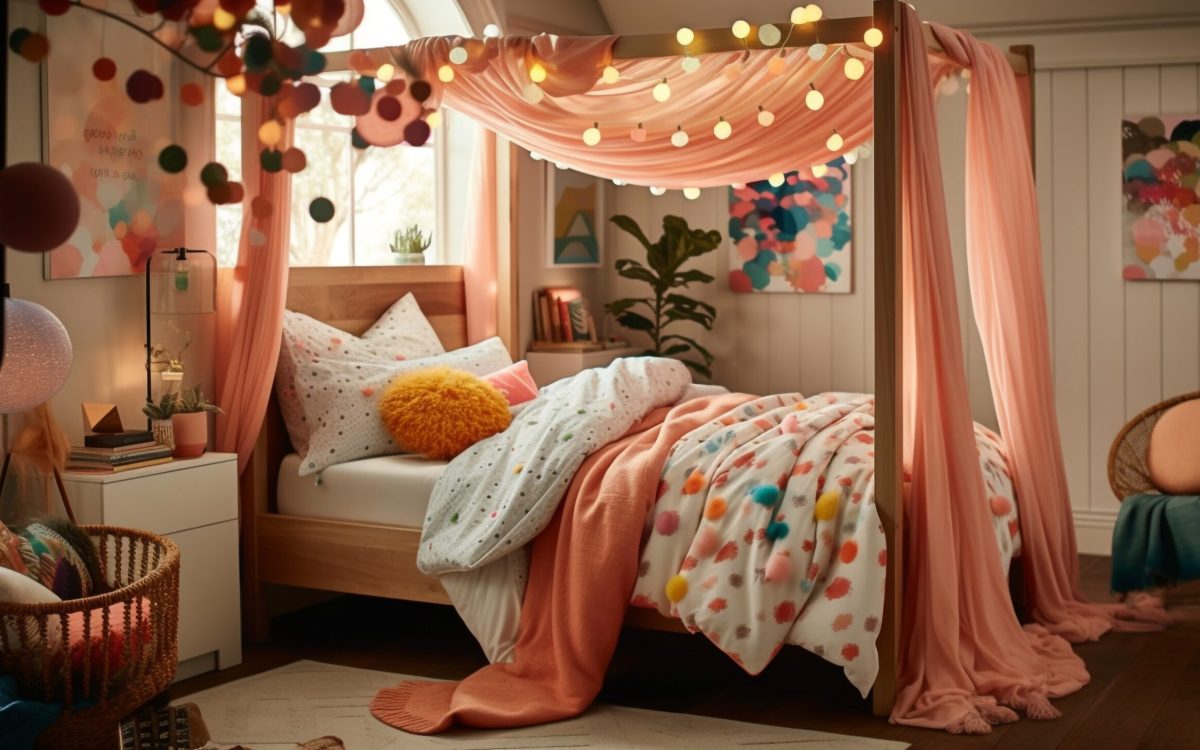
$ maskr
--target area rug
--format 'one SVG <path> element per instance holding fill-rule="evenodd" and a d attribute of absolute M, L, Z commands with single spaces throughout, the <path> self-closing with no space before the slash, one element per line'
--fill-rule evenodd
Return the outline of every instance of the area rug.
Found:
<path fill-rule="evenodd" d="M 411 735 L 384 725 L 369 714 L 368 705 L 378 690 L 410 678 L 404 675 L 345 667 L 309 661 L 298 662 L 179 699 L 198 705 L 216 748 L 241 744 L 257 750 L 294 750 L 297 743 L 326 734 L 340 738 L 348 750 L 420 750 L 442 748 L 469 750 L 520 750 L 526 748 L 602 748 L 606 750 L 648 750 L 671 748 L 702 750 L 733 747 L 770 746 L 771 750 L 794 748 L 829 750 L 899 750 L 908 746 L 903 743 L 739 722 L 693 715 L 651 711 L 598 704 L 577 718 L 543 726 L 495 731 L 459 730 L 433 736 Z"/>

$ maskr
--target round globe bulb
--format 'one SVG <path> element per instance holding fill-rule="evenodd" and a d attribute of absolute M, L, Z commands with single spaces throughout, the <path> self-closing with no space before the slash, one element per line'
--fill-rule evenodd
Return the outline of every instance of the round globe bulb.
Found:
<path fill-rule="evenodd" d="M 775 117 L 774 113 L 768 110 L 763 109 L 758 112 L 757 119 L 760 125 L 764 127 L 767 127 L 774 123 Z"/>
<path fill-rule="evenodd" d="M 687 187 L 682 191 L 685 198 L 689 200 L 695 200 L 699 198 L 701 194 L 701 189 L 694 187 Z"/>
<path fill-rule="evenodd" d="M 869 28 L 864 34 L 864 42 L 870 47 L 874 48 L 879 46 L 883 40 L 883 34 L 881 30 L 877 28 Z"/>
<path fill-rule="evenodd" d="M 426 122 L 432 130 L 441 126 L 442 122 L 442 116 L 440 111 L 431 111 L 426 117 Z"/>
<path fill-rule="evenodd" d="M 654 86 L 652 93 L 654 99 L 661 103 L 668 101 L 671 94 L 671 90 L 669 85 L 666 81 L 662 81 Z"/>
<path fill-rule="evenodd" d="M 23 300 L 5 297 L 4 358 L 0 370 L 0 414 L 11 414 L 26 411 L 46 402 L 63 386 L 71 369 L 72 355 L 71 341 L 63 324 L 46 307 Z"/>
<path fill-rule="evenodd" d="M 543 99 L 545 95 L 543 90 L 538 85 L 533 83 L 528 83 L 523 90 L 523 96 L 528 103 L 538 105 Z"/>
<path fill-rule="evenodd" d="M 773 75 L 778 75 L 784 72 L 786 68 L 786 59 L 781 56 L 775 56 L 770 59 L 767 66 L 768 72 Z"/>
<path fill-rule="evenodd" d="M 700 68 L 701 64 L 698 58 L 690 56 L 685 56 L 681 62 L 681 67 L 685 73 L 689 73 L 694 72 Z"/>
<path fill-rule="evenodd" d="M 443 65 L 439 67 L 437 74 L 440 81 L 447 83 L 452 82 L 456 74 L 450 65 Z"/>
<path fill-rule="evenodd" d="M 264 146 L 272 147 L 278 144 L 282 138 L 283 134 L 282 128 L 277 120 L 268 120 L 259 127 L 257 134 L 259 140 Z"/>
<path fill-rule="evenodd" d="M 639 143 L 646 142 L 648 135 L 648 131 L 640 124 L 629 132 L 631 140 Z"/>
<path fill-rule="evenodd" d="M 599 144 L 601 140 L 601 132 L 596 125 L 585 130 L 582 137 L 584 143 L 589 146 L 595 146 Z"/>
<path fill-rule="evenodd" d="M 660 187 L 653 186 L 649 188 L 652 195 L 659 196 L 664 195 L 667 189 Z"/>
<path fill-rule="evenodd" d="M 818 42 L 810 46 L 807 50 L 807 56 L 815 62 L 818 62 L 824 58 L 828 50 L 827 45 Z"/>
<path fill-rule="evenodd" d="M 802 24 L 807 22 L 807 14 L 805 6 L 797 6 L 791 10 L 789 19 L 792 24 L 797 25 Z"/>
<path fill-rule="evenodd" d="M 607 65 L 602 72 L 602 79 L 605 84 L 615 84 L 620 78 L 620 73 L 617 68 L 611 65 Z"/>
<path fill-rule="evenodd" d="M 618 187 L 627 185 L 626 181 L 615 177 L 612 181 L 612 184 Z"/>
<path fill-rule="evenodd" d="M 759 42 L 766 46 L 775 46 L 782 40 L 782 33 L 780 29 L 773 24 L 765 24 L 760 26 L 758 36 Z"/>
<path fill-rule="evenodd" d="M 811 168 L 811 172 L 814 178 L 823 178 L 828 171 L 828 167 L 825 165 L 813 165 Z"/>
<path fill-rule="evenodd" d="M 844 141 L 841 135 L 835 132 L 827 139 L 826 144 L 827 148 L 831 151 L 838 151 L 843 147 Z"/>
<path fill-rule="evenodd" d="M 728 121 L 721 119 L 715 125 L 713 130 L 714 136 L 720 140 L 728 139 L 732 133 L 732 129 L 731 125 Z"/>
<path fill-rule="evenodd" d="M 815 111 L 820 110 L 824 103 L 824 95 L 818 90 L 814 88 L 808 91 L 805 97 L 805 104 L 810 110 Z"/>
<path fill-rule="evenodd" d="M 805 8 L 807 21 L 814 22 L 821 20 L 823 16 L 823 12 L 819 5 L 814 3 L 806 6 Z"/>
<path fill-rule="evenodd" d="M 683 129 L 677 129 L 671 136 L 671 144 L 678 148 L 682 148 L 688 144 L 689 140 L 688 134 Z"/>
<path fill-rule="evenodd" d="M 485 38 L 493 38 L 501 36 L 501 31 L 498 25 L 494 23 L 488 23 L 483 30 L 483 34 Z"/>
<path fill-rule="evenodd" d="M 391 81 L 395 74 L 395 67 L 389 63 L 385 63 L 377 69 L 375 77 L 380 81 L 386 83 Z M 451 58 L 453 62 L 453 53 L 451 53 Z"/>
<path fill-rule="evenodd" d="M 785 175 L 780 171 L 769 176 L 768 183 L 773 187 L 778 187 L 782 186 L 785 180 Z"/>
<path fill-rule="evenodd" d="M 847 165 L 851 165 L 855 164 L 858 160 L 859 156 L 857 150 L 852 150 L 844 155 L 844 160 Z"/>
<path fill-rule="evenodd" d="M 244 74 L 237 74 L 230 77 L 225 80 L 227 90 L 232 94 L 236 96 L 240 96 L 246 92 L 246 80 Z"/>
<path fill-rule="evenodd" d="M 450 51 L 448 56 L 451 63 L 460 65 L 467 62 L 469 56 L 467 50 L 461 46 L 457 46 Z"/>
<path fill-rule="evenodd" d="M 693 30 L 687 27 L 682 27 L 676 31 L 676 40 L 681 45 L 686 46 L 692 43 L 695 37 Z"/>
<path fill-rule="evenodd" d="M 739 39 L 744 39 L 748 37 L 751 29 L 750 25 L 746 20 L 739 19 L 733 23 L 731 30 L 734 36 Z"/>
<path fill-rule="evenodd" d="M 857 58 L 852 57 L 847 59 L 844 65 L 844 73 L 849 80 L 858 80 L 862 78 L 865 72 L 865 66 L 863 62 Z"/>
<path fill-rule="evenodd" d="M 532 81 L 536 83 L 540 83 L 546 80 L 547 72 L 544 66 L 540 62 L 535 62 L 529 69 L 529 76 Z"/>
<path fill-rule="evenodd" d="M 530 158 L 535 161 L 541 161 L 544 159 L 543 155 L 538 152 L 531 151 L 529 154 Z"/>

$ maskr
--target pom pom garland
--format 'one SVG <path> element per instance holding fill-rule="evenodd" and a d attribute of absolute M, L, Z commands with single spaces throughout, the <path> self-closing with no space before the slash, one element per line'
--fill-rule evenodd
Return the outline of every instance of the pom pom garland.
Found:
<path fill-rule="evenodd" d="M 778 521 L 769 523 L 766 529 L 766 536 L 769 540 L 774 541 L 786 538 L 789 532 L 789 527 L 787 523 L 782 521 Z"/>
<path fill-rule="evenodd" d="M 771 485 L 760 485 L 751 490 L 751 499 L 756 503 L 768 507 L 772 507 L 778 502 L 780 495 L 778 487 Z"/>

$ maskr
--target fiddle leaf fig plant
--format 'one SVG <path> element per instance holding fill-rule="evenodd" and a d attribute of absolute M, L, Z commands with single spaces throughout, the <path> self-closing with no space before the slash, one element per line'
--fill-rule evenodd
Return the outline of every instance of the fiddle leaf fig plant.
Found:
<path fill-rule="evenodd" d="M 717 311 L 711 305 L 675 291 L 693 284 L 709 284 L 715 277 L 696 269 L 682 269 L 683 264 L 715 249 L 722 241 L 722 235 L 714 230 L 691 229 L 683 217 L 668 215 L 663 217 L 663 235 L 658 241 L 651 243 L 634 219 L 624 215 L 614 215 L 610 221 L 639 241 L 646 251 L 645 263 L 629 258 L 619 259 L 614 266 L 621 277 L 646 283 L 650 288 L 650 296 L 619 299 L 607 304 L 606 309 L 624 328 L 647 333 L 653 345 L 644 354 L 679 358 L 686 366 L 710 379 L 713 355 L 695 339 L 677 332 L 673 327 L 682 322 L 692 322 L 711 332 Z M 700 360 L 683 358 L 689 353 L 699 356 Z"/>

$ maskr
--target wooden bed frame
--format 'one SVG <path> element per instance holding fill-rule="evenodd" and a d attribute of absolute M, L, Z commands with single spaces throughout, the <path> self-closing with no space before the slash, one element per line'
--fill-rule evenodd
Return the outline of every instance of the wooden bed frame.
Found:
<path fill-rule="evenodd" d="M 882 520 L 889 552 L 882 626 L 877 642 L 880 670 L 872 692 L 873 710 L 878 715 L 890 715 L 897 688 L 903 569 L 901 398 L 902 387 L 901 208 L 899 109 L 899 0 L 875 0 L 873 17 L 819 21 L 820 40 L 826 43 L 858 42 L 869 26 L 893 31 L 874 52 L 875 298 L 876 504 Z M 418 573 L 415 564 L 421 529 L 279 515 L 275 493 L 279 465 L 291 448 L 277 407 L 273 399 L 249 467 L 240 480 L 243 615 L 249 640 L 265 640 L 268 622 L 263 600 L 263 585 L 273 584 L 425 602 L 449 604 L 448 596 L 436 580 Z M 412 292 L 448 350 L 466 345 L 465 300 L 461 266 L 401 267 L 291 269 L 286 307 L 359 335 L 400 296 Z M 518 299 L 514 256 L 502 248 L 499 285 L 501 336 L 515 349 Z M 672 34 L 621 37 L 613 56 L 632 57 L 679 53 Z M 1025 112 L 1032 151 L 1033 93 L 1033 47 L 1012 47 L 1009 58 L 1027 97 Z M 626 618 L 627 625 L 683 632 L 681 623 L 635 607 Z M 697 31 L 693 51 L 719 51 L 730 45 L 728 30 Z M 511 190 L 509 248 L 517 248 L 516 189 Z M 789 45 L 803 46 L 814 42 L 814 29 L 797 26 Z M 346 52 L 329 55 L 332 69 L 345 62 Z M 938 44 L 926 33 L 926 44 L 936 53 Z"/>

